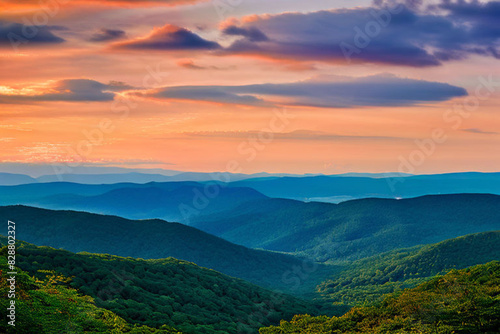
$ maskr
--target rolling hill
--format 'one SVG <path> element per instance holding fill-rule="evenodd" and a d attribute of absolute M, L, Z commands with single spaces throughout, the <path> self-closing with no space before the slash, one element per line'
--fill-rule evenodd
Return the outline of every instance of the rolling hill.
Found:
<path fill-rule="evenodd" d="M 307 203 L 283 199 L 267 199 L 246 203 L 232 210 L 196 218 L 190 225 L 232 242 L 253 248 L 261 248 L 269 250 L 294 253 L 319 261 L 338 263 L 355 260 L 395 249 L 433 243 L 468 234 L 500 229 L 500 196 L 484 194 L 455 194 L 453 195 L 434 195 L 400 200 L 390 199 L 363 199 L 349 201 L 337 204 L 321 203 Z"/>
<path fill-rule="evenodd" d="M 13 221 L 17 223 L 16 238 L 38 245 L 49 246 L 76 252 L 104 253 L 127 257 L 154 259 L 170 257 L 193 262 L 201 266 L 216 270 L 228 275 L 244 279 L 261 286 L 299 294 L 303 291 L 309 291 L 317 284 L 325 271 L 324 266 L 314 265 L 292 256 L 260 250 L 255 250 L 236 245 L 214 236 L 185 225 L 158 220 L 130 220 L 114 216 L 108 216 L 72 211 L 57 211 L 21 206 L 0 207 L 0 219 Z M 307 280 L 293 271 L 297 269 L 307 272 Z M 299 284 L 295 281 L 300 277 Z"/>
<path fill-rule="evenodd" d="M 500 259 L 500 231 L 494 231 L 468 235 L 440 242 L 440 243 L 397 250 L 353 262 L 342 269 L 320 285 L 318 290 L 326 300 L 343 305 L 357 305 L 381 300 L 384 294 L 390 293 L 407 288 L 412 288 L 436 275 L 444 274 L 452 269 L 460 269 Z"/>
<path fill-rule="evenodd" d="M 97 307 L 90 296 L 82 295 L 74 289 L 66 286 L 67 278 L 47 271 L 43 280 L 33 278 L 27 273 L 16 267 L 16 281 L 15 326 L 8 325 L 9 318 L 5 321 L 0 322 L 0 332 L 8 334 L 25 334 L 84 333 L 105 334 L 109 333 L 120 334 L 180 334 L 182 333 L 166 325 L 156 328 L 129 324 L 125 320 L 109 310 Z M 0 275 L 0 289 L 2 296 L 6 296 L 11 284 L 7 280 L 8 275 Z M 5 256 L 0 257 L 0 272 L 10 271 Z M 4 310 L 8 309 L 10 300 L 3 297 L 0 301 L 0 307 Z"/>
<path fill-rule="evenodd" d="M 269 291 L 241 280 L 224 275 L 212 270 L 202 268 L 192 263 L 171 258 L 152 260 L 134 259 L 102 254 L 81 253 L 77 254 L 48 247 L 38 247 L 30 244 L 18 242 L 17 253 L 17 264 L 23 270 L 40 278 L 47 276 L 47 269 L 71 278 L 70 286 L 94 298 L 97 307 L 108 309 L 130 323 L 158 328 L 164 325 L 172 326 L 185 333 L 255 333 L 260 326 L 279 323 L 280 318 L 290 319 L 294 314 L 303 312 L 315 314 L 319 314 L 319 308 L 312 304 L 294 297 Z M 0 238 L 0 244 L 6 244 L 6 238 Z"/>
<path fill-rule="evenodd" d="M 382 302 L 375 306 L 353 308 L 343 316 L 330 318 L 326 316 L 315 317 L 308 315 L 297 316 L 291 321 L 282 321 L 278 327 L 273 326 L 260 329 L 259 334 L 294 334 L 298 333 L 319 334 L 383 333 L 388 334 L 411 333 L 460 333 L 477 334 L 497 333 L 500 326 L 500 299 L 498 298 L 500 282 L 500 262 L 495 261 L 486 264 L 460 270 L 454 270 L 443 276 L 438 276 L 416 287 L 397 294 L 388 295 Z"/>
<path fill-rule="evenodd" d="M 145 184 L 125 183 L 98 185 L 88 185 L 75 183 L 58 182 L 43 184 L 30 184 L 11 187 L 0 187 L 0 202 L 4 205 L 13 205 L 20 204 L 55 209 L 77 210 L 105 214 L 116 215 L 127 218 L 134 219 L 159 218 L 174 221 L 185 222 L 198 215 L 223 211 L 234 208 L 248 201 L 267 198 L 267 197 L 250 188 L 221 187 L 215 184 L 202 184 L 194 182 L 169 182 L 159 183 L 153 182 Z"/>
<path fill-rule="evenodd" d="M 7 173 L 0 172 L 0 185 L 5 186 L 26 184 L 29 183 L 35 183 L 38 181 L 37 180 L 29 176 L 21 174 Z"/>

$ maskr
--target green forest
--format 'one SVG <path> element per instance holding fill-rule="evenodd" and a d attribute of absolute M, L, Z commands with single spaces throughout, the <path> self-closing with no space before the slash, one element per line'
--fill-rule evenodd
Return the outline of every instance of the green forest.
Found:
<path fill-rule="evenodd" d="M 291 319 L 293 315 L 302 313 L 315 314 L 332 313 L 332 308 L 322 309 L 313 303 L 283 294 L 269 291 L 241 280 L 224 275 L 212 270 L 202 268 L 192 263 L 171 258 L 155 260 L 147 260 L 100 254 L 83 253 L 77 254 L 48 247 L 38 247 L 25 243 L 19 243 L 17 250 L 17 263 L 20 268 L 40 279 L 45 275 L 45 270 L 49 269 L 70 278 L 68 285 L 86 295 L 94 297 L 96 306 L 110 310 L 130 323 L 145 325 L 157 328 L 164 324 L 174 327 L 186 333 L 220 333 L 253 332 L 261 326 L 278 323 L 282 319 Z M 4 246 L 3 253 L 7 252 Z"/>
<path fill-rule="evenodd" d="M 344 267 L 338 272 L 318 286 L 318 291 L 323 298 L 336 304 L 346 305 L 356 305 L 380 301 L 385 294 L 413 287 L 436 275 L 445 273 L 451 269 L 459 269 L 500 259 L 500 230 L 469 235 L 444 241 L 439 243 L 392 251 L 368 258 L 356 261 Z"/>
<path fill-rule="evenodd" d="M 357 260 L 332 263 L 314 264 L 292 255 L 252 249 L 237 245 L 187 226 L 156 220 L 133 221 L 117 217 L 67 211 L 56 211 L 17 206 L 0 208 L 0 215 L 12 215 L 23 222 L 23 233 L 38 244 L 48 244 L 62 248 L 39 246 L 18 240 L 16 244 L 16 265 L 20 269 L 18 299 L 19 333 L 184 333 L 188 334 L 267 333 L 471 333 L 470 328 L 478 328 L 478 333 L 493 333 L 494 314 L 498 314 L 498 262 L 490 262 L 500 259 L 500 231 L 481 232 L 434 243 L 393 250 Z M 146 243 L 132 243 L 133 235 L 140 236 L 145 231 L 151 235 Z M 0 257 L 5 258 L 7 254 L 7 238 L 0 236 Z M 194 261 L 181 260 L 173 256 L 159 257 L 163 254 L 183 254 Z M 2 271 L 2 294 L 8 288 Z M 113 253 L 134 254 L 134 257 L 113 255 Z M 462 269 L 486 263 L 490 264 L 469 269 Z M 97 249 L 110 249 L 111 255 L 104 251 Z M 271 284 L 275 291 L 263 286 Z M 474 322 L 478 316 L 481 326 Z"/>
<path fill-rule="evenodd" d="M 461 333 L 467 334 L 482 333 L 498 333 L 500 326 L 500 262 L 495 261 L 484 265 L 478 265 L 468 269 L 454 270 L 443 276 L 436 277 L 427 282 L 421 284 L 415 288 L 392 294 L 386 296 L 383 301 L 373 306 L 355 307 L 341 317 L 335 317 L 303 315 L 296 315 L 292 321 L 282 321 L 279 326 L 272 326 L 260 329 L 259 334 L 294 334 L 305 333 L 316 334 L 383 333 L 387 334 L 434 333 L 438 334 Z"/>
<path fill-rule="evenodd" d="M 6 321 L 0 322 L 0 332 L 5 333 L 30 334 L 78 333 L 147 334 L 167 334 L 182 333 L 166 325 L 155 328 L 139 325 L 131 325 L 122 318 L 110 311 L 96 306 L 93 298 L 83 295 L 76 290 L 68 286 L 68 278 L 57 274 L 53 271 L 44 271 L 39 273 L 44 277 L 40 279 L 32 277 L 27 273 L 17 268 L 16 283 L 16 301 L 15 305 L 16 315 L 15 327 L 8 325 Z M 8 271 L 7 260 L 3 256 L 0 260 L 0 294 L 5 297 L 10 288 L 4 273 Z M 6 310 L 9 304 L 9 299 L 1 298 L 0 303 L 1 310 Z"/>

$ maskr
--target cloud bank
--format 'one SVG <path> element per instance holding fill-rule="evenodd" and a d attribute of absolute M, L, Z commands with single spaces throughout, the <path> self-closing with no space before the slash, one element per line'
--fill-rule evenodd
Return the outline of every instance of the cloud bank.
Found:
<path fill-rule="evenodd" d="M 263 84 L 236 86 L 178 86 L 162 88 L 145 93 L 145 97 L 170 100 L 183 100 L 202 101 L 215 103 L 249 105 L 256 106 L 287 105 L 329 108 L 343 108 L 361 106 L 394 106 L 413 105 L 426 102 L 444 101 L 453 98 L 467 95 L 466 89 L 443 83 L 401 78 L 385 74 L 373 76 L 357 78 L 339 77 L 278 84 Z"/>
<path fill-rule="evenodd" d="M 113 101 L 116 92 L 133 89 L 133 87 L 124 84 L 120 82 L 112 82 L 108 84 L 104 84 L 90 79 L 67 79 L 36 85 L 26 86 L 20 89 L 5 87 L 0 87 L 0 103 L 8 103 L 17 104 L 39 102 L 54 102 L 58 101 L 69 102 L 96 102 Z"/>
<path fill-rule="evenodd" d="M 275 15 L 256 15 L 237 21 L 231 20 L 223 25 L 222 33 L 241 37 L 224 50 L 225 55 L 253 55 L 279 59 L 283 58 L 300 61 L 344 62 L 351 61 L 366 63 L 378 63 L 418 67 L 437 66 L 447 61 L 464 59 L 471 55 L 476 54 L 499 58 L 500 32 L 500 2 L 458 1 L 442 1 L 436 5 L 427 7 L 423 10 L 403 4 L 388 6 L 385 2 L 378 6 L 349 9 L 322 11 L 307 13 L 286 13 Z"/>

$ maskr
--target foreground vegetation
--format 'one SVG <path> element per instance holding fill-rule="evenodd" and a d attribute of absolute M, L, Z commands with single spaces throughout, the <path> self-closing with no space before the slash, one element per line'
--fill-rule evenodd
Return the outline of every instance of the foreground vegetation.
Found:
<path fill-rule="evenodd" d="M 68 279 L 47 270 L 42 273 L 43 279 L 36 279 L 31 277 L 25 272 L 18 268 L 16 270 L 15 327 L 11 326 L 3 319 L 0 323 L 0 333 L 32 334 L 76 333 L 149 334 L 171 334 L 180 332 L 166 325 L 156 328 L 137 325 L 131 325 L 122 318 L 108 310 L 95 306 L 93 298 L 81 294 L 66 285 Z M 6 298 L 11 285 L 7 280 L 9 276 L 5 273 L 12 271 L 8 269 L 6 258 L 3 255 L 0 259 L 0 295 L 4 298 L 0 298 L 0 307 L 6 311 L 11 299 Z"/>
<path fill-rule="evenodd" d="M 406 333 L 434 333 L 438 334 L 459 333 L 497 333 L 500 326 L 500 262 L 496 261 L 483 265 L 479 265 L 468 269 L 454 270 L 443 276 L 439 276 L 412 289 L 389 295 L 380 303 L 374 306 L 366 307 L 355 307 L 343 316 L 330 318 L 326 316 L 315 317 L 308 315 L 296 315 L 291 322 L 282 321 L 280 325 L 260 329 L 260 334 L 283 334 L 308 333 L 312 334 L 369 333 L 401 334 Z"/>

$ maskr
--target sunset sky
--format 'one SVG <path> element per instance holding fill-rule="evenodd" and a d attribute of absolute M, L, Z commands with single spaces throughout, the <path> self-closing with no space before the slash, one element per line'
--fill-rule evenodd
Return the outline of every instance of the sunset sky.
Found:
<path fill-rule="evenodd" d="M 100 1 L 80 0 L 0 1 L 0 158 L 2 162 L 84 164 L 200 171 L 323 173 L 403 171 L 419 174 L 461 171 L 497 171 L 500 163 L 500 1 L 451 1 L 261 0 L 110 0 Z"/>

